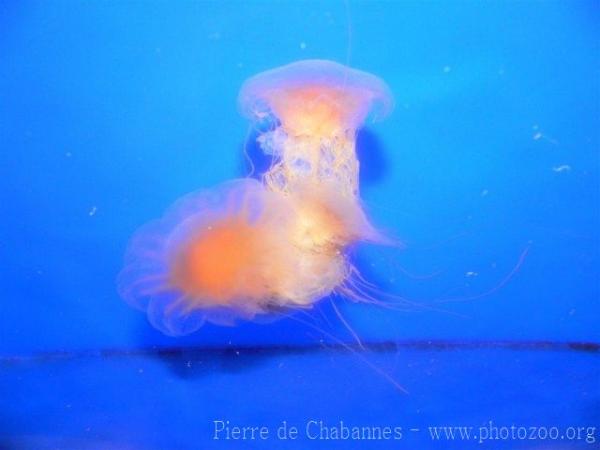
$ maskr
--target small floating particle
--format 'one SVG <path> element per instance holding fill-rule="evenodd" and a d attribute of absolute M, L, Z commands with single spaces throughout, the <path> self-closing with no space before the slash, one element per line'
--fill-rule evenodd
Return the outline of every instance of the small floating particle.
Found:
<path fill-rule="evenodd" d="M 303 50 L 306 49 L 307 46 L 305 42 L 301 42 L 299 46 L 301 47 L 299 48 Z"/>
<path fill-rule="evenodd" d="M 93 206 L 90 210 L 88 214 L 91 217 L 95 215 L 97 211 L 97 207 L 95 206 Z"/>
<path fill-rule="evenodd" d="M 568 171 L 570 171 L 572 166 L 565 164 L 562 165 L 553 167 L 552 169 L 553 171 L 558 173 Z"/>
<path fill-rule="evenodd" d="M 542 139 L 548 142 L 553 145 L 559 145 L 559 142 L 555 139 L 549 136 L 541 131 L 538 125 L 533 125 L 532 128 L 535 132 L 532 137 L 533 139 L 537 141 Z"/>

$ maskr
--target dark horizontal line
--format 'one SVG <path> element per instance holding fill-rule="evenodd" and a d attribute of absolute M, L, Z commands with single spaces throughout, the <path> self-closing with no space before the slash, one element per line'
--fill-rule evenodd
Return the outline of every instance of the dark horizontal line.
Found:
<path fill-rule="evenodd" d="M 0 356 L 0 364 L 14 364 L 32 362 L 49 362 L 57 360 L 69 360 L 83 358 L 121 358 L 151 356 L 167 357 L 192 356 L 234 356 L 258 354 L 294 354 L 325 350 L 362 352 L 366 351 L 381 352 L 388 352 L 404 349 L 426 351 L 487 350 L 536 351 L 566 351 L 596 353 L 600 353 L 600 343 L 592 342 L 569 341 L 565 342 L 555 341 L 498 341 L 494 340 L 486 341 L 452 340 L 406 340 L 404 341 L 388 341 L 365 343 L 360 346 L 356 343 L 328 343 L 320 342 L 312 344 L 288 345 L 236 346 L 185 347 L 181 346 L 165 347 L 154 347 L 135 349 L 113 349 L 43 352 L 30 355 L 12 356 Z"/>

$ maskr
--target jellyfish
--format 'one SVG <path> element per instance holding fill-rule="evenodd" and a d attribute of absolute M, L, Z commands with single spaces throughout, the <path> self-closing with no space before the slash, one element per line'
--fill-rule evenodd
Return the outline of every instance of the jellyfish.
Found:
<path fill-rule="evenodd" d="M 206 322 L 233 326 L 237 321 L 282 315 L 287 312 L 311 308 L 313 304 L 333 293 L 342 293 L 354 300 L 370 300 L 368 289 L 349 260 L 347 250 L 354 243 L 364 241 L 387 243 L 388 239 L 369 222 L 359 197 L 358 174 L 359 166 L 355 152 L 356 132 L 367 118 L 380 119 L 391 111 L 394 102 L 386 84 L 375 76 L 330 61 L 310 60 L 295 63 L 259 74 L 245 82 L 239 94 L 241 112 L 255 122 L 272 124 L 257 139 L 264 153 L 272 155 L 273 163 L 260 179 L 248 178 L 232 180 L 215 187 L 189 194 L 178 201 L 159 219 L 141 228 L 133 237 L 126 252 L 125 265 L 118 278 L 118 292 L 128 303 L 146 312 L 152 325 L 170 336 L 192 333 Z"/>
<path fill-rule="evenodd" d="M 358 162 L 355 154 L 356 132 L 368 116 L 380 120 L 393 110 L 393 98 L 387 85 L 376 76 L 325 60 L 307 60 L 294 63 L 256 75 L 245 82 L 241 89 L 238 100 L 241 112 L 252 120 L 259 122 L 266 120 L 277 125 L 257 138 L 266 154 L 272 154 L 278 161 L 264 177 L 269 188 L 289 192 L 300 186 L 310 186 L 317 190 L 329 188 L 349 197 L 358 195 Z"/>
<path fill-rule="evenodd" d="M 321 218 L 322 223 L 301 223 L 300 210 L 280 194 L 270 191 L 255 179 L 237 179 L 210 189 L 188 194 L 169 209 L 162 218 L 142 227 L 133 237 L 126 253 L 125 266 L 118 277 L 118 289 L 122 297 L 131 305 L 147 312 L 151 324 L 168 335 L 186 334 L 197 329 L 206 321 L 222 325 L 233 325 L 237 319 L 249 320 L 259 315 L 280 313 L 285 309 L 308 307 L 315 299 L 327 295 L 343 279 L 344 259 L 328 251 L 306 251 L 311 246 L 322 245 L 332 231 L 326 231 L 328 217 Z M 333 230 L 337 225 L 332 223 L 328 226 Z"/>

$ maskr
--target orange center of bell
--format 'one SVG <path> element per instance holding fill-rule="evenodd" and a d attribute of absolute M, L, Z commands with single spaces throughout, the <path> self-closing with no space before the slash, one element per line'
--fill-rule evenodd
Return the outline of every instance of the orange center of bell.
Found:
<path fill-rule="evenodd" d="M 248 267 L 255 265 L 260 255 L 256 229 L 246 222 L 236 218 L 224 221 L 216 224 L 203 230 L 189 242 L 176 258 L 172 273 L 172 281 L 175 286 L 188 294 L 199 297 L 210 297 L 222 304 L 226 304 L 235 297 L 244 281 L 243 274 L 247 272 Z"/>
<path fill-rule="evenodd" d="M 324 136 L 339 132 L 345 125 L 346 120 L 356 109 L 356 99 L 351 95 L 340 88 L 325 86 L 310 86 L 291 90 L 284 93 L 280 93 L 269 100 L 275 112 L 286 129 L 294 134 L 301 135 Z"/>

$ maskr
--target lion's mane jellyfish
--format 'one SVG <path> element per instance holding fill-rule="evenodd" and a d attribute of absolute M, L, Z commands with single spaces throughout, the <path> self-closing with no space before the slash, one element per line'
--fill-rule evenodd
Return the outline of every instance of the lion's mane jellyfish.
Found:
<path fill-rule="evenodd" d="M 311 60 L 298 62 L 257 75 L 244 83 L 239 96 L 240 108 L 253 122 L 272 125 L 257 138 L 261 148 L 274 159 L 260 181 L 251 178 L 234 180 L 211 189 L 190 194 L 180 200 L 160 219 L 145 226 L 132 238 L 118 282 L 119 292 L 129 303 L 147 312 L 150 323 L 171 336 L 195 331 L 206 321 L 224 325 L 234 324 L 237 318 L 249 319 L 312 306 L 315 302 L 332 293 L 340 293 L 356 301 L 369 298 L 357 272 L 348 260 L 346 248 L 357 241 L 388 242 L 369 222 L 361 206 L 358 187 L 358 163 L 355 152 L 356 131 L 368 117 L 381 118 L 391 111 L 393 103 L 389 89 L 380 78 L 328 61 Z"/>
<path fill-rule="evenodd" d="M 294 63 L 256 75 L 245 82 L 238 97 L 241 111 L 252 120 L 260 122 L 266 120 L 277 125 L 259 137 L 259 142 L 266 153 L 274 155 L 278 161 L 265 176 L 265 180 L 270 189 L 288 192 L 296 190 L 299 185 L 303 188 L 309 186 L 316 190 L 334 190 L 349 197 L 358 195 L 358 162 L 355 155 L 356 132 L 367 117 L 382 118 L 390 112 L 393 106 L 392 96 L 385 83 L 377 77 L 330 61 L 308 60 Z"/>

